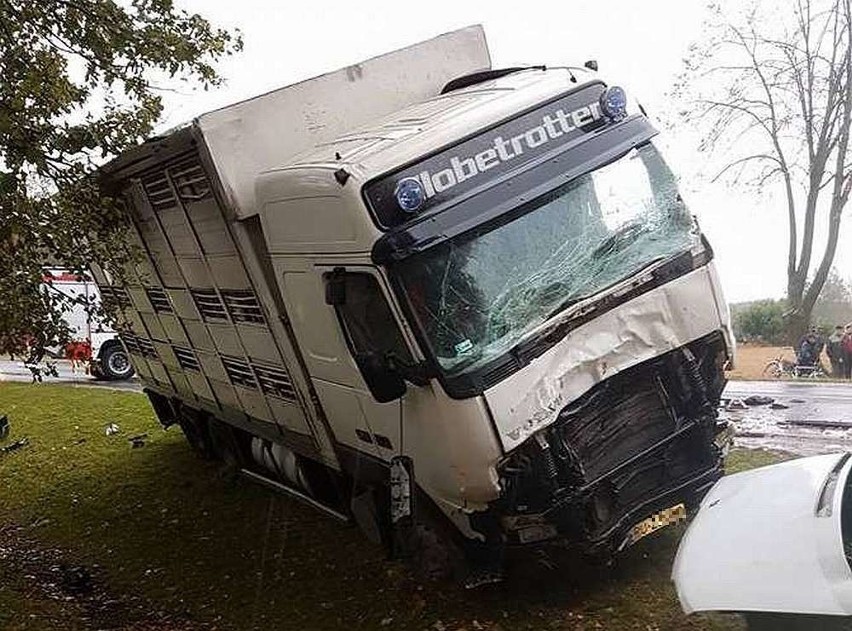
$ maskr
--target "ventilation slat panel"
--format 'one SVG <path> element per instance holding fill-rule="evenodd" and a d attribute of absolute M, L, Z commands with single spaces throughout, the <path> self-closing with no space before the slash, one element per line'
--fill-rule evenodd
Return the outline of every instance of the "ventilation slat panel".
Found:
<path fill-rule="evenodd" d="M 191 293 L 195 302 L 197 308 L 203 319 L 208 320 L 222 320 L 227 321 L 228 319 L 226 308 L 216 291 L 211 289 L 190 289 Z"/>
<path fill-rule="evenodd" d="M 160 170 L 142 177 L 142 183 L 143 189 L 150 205 L 155 212 L 159 212 L 176 207 L 177 201 L 172 190 L 164 171 Z"/>
<path fill-rule="evenodd" d="M 128 333 L 123 333 L 119 336 L 128 352 L 137 355 L 141 355 L 141 353 L 135 335 Z"/>
<path fill-rule="evenodd" d="M 120 337 L 129 353 L 135 354 L 142 357 L 152 359 L 160 359 L 151 340 L 129 333 L 121 333 Z"/>
<path fill-rule="evenodd" d="M 157 313 L 172 313 L 173 309 L 166 293 L 161 287 L 150 287 L 145 289 L 149 300 Z"/>
<path fill-rule="evenodd" d="M 233 321 L 238 322 L 260 324 L 265 324 L 265 319 L 261 307 L 255 295 L 250 291 L 222 291 L 222 296 L 228 311 Z"/>
<path fill-rule="evenodd" d="M 197 201 L 211 196 L 212 191 L 209 180 L 200 163 L 197 159 L 193 158 L 171 167 L 169 171 L 180 199 L 184 201 Z"/>
<path fill-rule="evenodd" d="M 298 403 L 298 399 L 288 373 L 280 368 L 268 366 L 261 366 L 253 364 L 254 370 L 260 385 L 261 390 L 267 395 Z"/>
<path fill-rule="evenodd" d="M 200 372 L 200 368 L 199 363 L 193 351 L 190 349 L 177 346 L 173 346 L 173 350 L 181 367 L 186 370 L 191 370 Z"/>
<path fill-rule="evenodd" d="M 232 384 L 252 389 L 257 389 L 258 385 L 251 368 L 248 363 L 244 360 L 236 358 L 223 356 L 221 359 L 230 380 Z"/>
<path fill-rule="evenodd" d="M 159 359 L 159 357 L 152 342 L 148 338 L 137 337 L 137 343 L 140 350 L 141 355 L 146 358 L 155 359 Z"/>
<path fill-rule="evenodd" d="M 130 302 L 129 295 L 124 287 L 104 285 L 99 287 L 103 304 L 112 309 L 123 309 L 130 306 Z"/>

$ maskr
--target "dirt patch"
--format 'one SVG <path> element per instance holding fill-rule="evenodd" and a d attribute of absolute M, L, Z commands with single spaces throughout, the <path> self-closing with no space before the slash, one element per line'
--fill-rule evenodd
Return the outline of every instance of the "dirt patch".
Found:
<path fill-rule="evenodd" d="M 735 369 L 728 373 L 728 378 L 734 380 L 758 380 L 767 378 L 764 374 L 764 370 L 769 362 L 778 357 L 791 361 L 795 361 L 795 355 L 791 347 L 763 346 L 747 344 L 740 344 L 737 348 L 737 352 Z"/>
<path fill-rule="evenodd" d="M 0 526 L 0 627 L 12 631 L 52 629 L 94 629 L 116 631 L 171 631 L 207 630 L 215 627 L 154 608 L 139 595 L 123 594 L 118 595 L 107 589 L 101 567 L 72 564 L 60 550 L 40 546 L 28 536 L 22 527 Z M 3 603 L 16 601 L 16 615 L 11 616 Z M 21 602 L 26 603 L 25 609 L 20 611 Z"/>

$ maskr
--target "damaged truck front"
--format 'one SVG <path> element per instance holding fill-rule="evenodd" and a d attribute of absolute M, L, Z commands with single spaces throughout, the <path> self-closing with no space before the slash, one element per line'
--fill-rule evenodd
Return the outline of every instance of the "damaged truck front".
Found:
<path fill-rule="evenodd" d="M 623 91 L 583 68 L 489 70 L 481 29 L 468 29 L 201 117 L 194 124 L 135 149 L 105 170 L 127 203 L 149 270 L 126 282 L 124 312 L 133 329 L 124 339 L 161 422 L 180 424 L 195 447 L 230 461 L 252 477 L 358 525 L 395 551 L 458 550 L 478 568 L 497 568 L 506 546 L 563 542 L 608 555 L 688 513 L 721 475 L 725 433 L 715 416 L 734 342 L 709 246 L 678 192 L 675 178 L 654 142 L 657 131 Z M 380 105 L 420 76 L 410 69 L 419 58 L 424 82 L 444 80 L 409 101 Z M 372 118 L 348 132 L 337 108 L 356 118 L 372 107 Z M 392 90 L 377 89 L 375 69 L 396 76 Z M 450 81 L 454 64 L 471 75 Z M 99 283 L 110 284 L 110 274 L 96 269 Z"/>

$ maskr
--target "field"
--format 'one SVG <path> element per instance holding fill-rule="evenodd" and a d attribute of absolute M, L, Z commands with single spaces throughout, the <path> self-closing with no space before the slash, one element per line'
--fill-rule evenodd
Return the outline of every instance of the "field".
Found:
<path fill-rule="evenodd" d="M 135 629 L 412 629 L 437 631 L 539 629 L 741 629 L 736 616 L 683 616 L 668 577 L 681 529 L 669 528 L 636 544 L 612 567 L 593 567 L 568 556 L 529 556 L 512 561 L 509 579 L 502 584 L 468 593 L 453 585 L 419 582 L 404 565 L 384 559 L 383 553 L 351 527 L 342 526 L 306 508 L 242 480 L 227 479 L 215 465 L 195 458 L 178 431 L 159 429 L 143 395 L 82 388 L 0 383 L 0 415 L 8 414 L 13 432 L 4 444 L 25 436 L 30 442 L 18 450 L 0 454 L 0 628 L 12 630 Z M 739 470 L 773 461 L 780 456 L 763 452 L 734 451 L 728 465 Z M 133 449 L 129 438 L 142 434 L 144 446 Z M 120 428 L 117 434 L 107 435 L 105 429 L 112 422 Z"/>
<path fill-rule="evenodd" d="M 738 344 L 735 369 L 728 373 L 729 379 L 736 380 L 754 380 L 767 379 L 762 373 L 768 362 L 778 357 L 791 361 L 795 361 L 795 354 L 791 347 L 766 346 L 749 344 Z"/>

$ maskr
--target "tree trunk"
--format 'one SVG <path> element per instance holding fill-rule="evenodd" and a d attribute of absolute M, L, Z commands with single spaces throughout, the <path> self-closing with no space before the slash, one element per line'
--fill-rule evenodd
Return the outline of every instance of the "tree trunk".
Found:
<path fill-rule="evenodd" d="M 787 341 L 791 346 L 795 347 L 800 339 L 804 336 L 808 329 L 812 315 L 811 310 L 803 305 L 796 309 L 790 309 L 785 316 L 785 336 Z"/>

